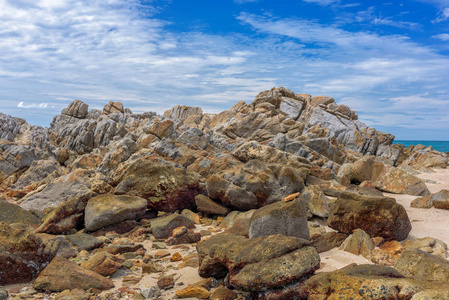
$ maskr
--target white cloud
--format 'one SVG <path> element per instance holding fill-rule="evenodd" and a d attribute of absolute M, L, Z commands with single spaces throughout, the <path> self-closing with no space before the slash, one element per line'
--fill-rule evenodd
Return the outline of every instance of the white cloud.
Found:
<path fill-rule="evenodd" d="M 440 34 L 432 36 L 432 38 L 441 39 L 439 40 L 445 41 L 449 41 L 449 34 L 447 33 L 444 33 Z"/>
<path fill-rule="evenodd" d="M 322 6 L 326 6 L 337 3 L 340 3 L 340 0 L 303 0 L 304 2 L 317 4 Z"/>
<path fill-rule="evenodd" d="M 445 21 L 449 19 L 449 7 L 444 7 L 446 8 L 441 9 L 437 16 L 437 18 L 433 21 L 436 22 L 436 23 Z"/>
<path fill-rule="evenodd" d="M 19 108 L 23 108 L 27 109 L 31 108 L 44 109 L 48 107 L 48 103 L 44 103 L 36 104 L 37 103 L 24 104 L 23 100 L 22 102 L 21 102 L 16 106 Z"/>
<path fill-rule="evenodd" d="M 235 3 L 239 4 L 250 3 L 254 2 L 258 2 L 260 0 L 234 0 Z"/>

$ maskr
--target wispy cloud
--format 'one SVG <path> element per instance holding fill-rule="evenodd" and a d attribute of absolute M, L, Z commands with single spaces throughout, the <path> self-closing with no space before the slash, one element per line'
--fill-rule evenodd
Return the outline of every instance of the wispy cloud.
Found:
<path fill-rule="evenodd" d="M 43 103 L 35 104 L 37 103 L 26 104 L 25 105 L 23 101 L 22 102 L 18 102 L 20 103 L 16 106 L 19 108 L 29 109 L 31 108 L 44 109 L 48 107 L 48 103 Z"/>
<path fill-rule="evenodd" d="M 340 0 L 303 0 L 304 2 L 317 4 L 323 6 L 327 6 L 333 4 L 340 3 Z"/>
<path fill-rule="evenodd" d="M 449 34 L 447 33 L 443 33 L 441 34 L 440 34 L 432 36 L 432 38 L 434 38 L 444 41 L 449 41 Z"/>
<path fill-rule="evenodd" d="M 257 2 L 260 0 L 234 0 L 234 3 L 241 4 L 248 3 Z"/>

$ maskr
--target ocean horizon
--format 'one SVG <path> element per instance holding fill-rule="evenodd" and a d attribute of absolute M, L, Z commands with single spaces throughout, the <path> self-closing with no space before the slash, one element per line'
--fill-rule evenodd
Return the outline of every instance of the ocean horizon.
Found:
<path fill-rule="evenodd" d="M 394 144 L 402 144 L 406 147 L 408 147 L 411 145 L 416 145 L 420 144 L 426 146 L 426 147 L 431 146 L 434 150 L 442 152 L 449 152 L 449 141 L 434 141 L 414 140 L 396 140 L 395 139 Z"/>

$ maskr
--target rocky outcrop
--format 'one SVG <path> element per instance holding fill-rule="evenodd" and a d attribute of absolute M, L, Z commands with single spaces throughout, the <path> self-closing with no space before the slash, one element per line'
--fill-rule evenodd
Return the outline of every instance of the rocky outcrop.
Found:
<path fill-rule="evenodd" d="M 359 184 L 369 180 L 373 185 L 373 186 L 382 191 L 393 193 L 398 193 L 422 196 L 430 193 L 423 181 L 415 176 L 401 169 L 386 165 L 372 156 L 366 156 L 353 163 L 348 163 L 343 165 L 338 172 L 338 177 L 344 177 L 352 183 Z"/>
<path fill-rule="evenodd" d="M 308 241 L 303 239 L 278 235 L 265 236 L 249 240 L 242 236 L 230 234 L 222 234 L 211 238 L 198 244 L 197 249 L 200 263 L 199 276 L 221 278 L 229 273 L 229 284 L 235 288 L 248 291 L 259 292 L 273 291 L 304 280 L 318 269 L 320 260 L 318 254 Z"/>
<path fill-rule="evenodd" d="M 0 201 L 0 221 L 6 223 L 10 225 L 14 223 L 19 223 L 32 226 L 32 227 L 36 227 L 40 225 L 41 220 L 30 212 L 26 210 L 15 204 L 4 201 Z"/>
<path fill-rule="evenodd" d="M 354 191 L 345 191 L 341 193 L 329 215 L 327 222 L 328 226 L 340 232 L 351 234 L 355 229 L 360 228 L 373 237 L 381 236 L 386 240 L 404 240 L 408 235 L 411 229 L 411 224 L 407 214 L 403 206 L 396 203 L 395 199 L 391 198 L 368 195 L 364 195 Z"/>
<path fill-rule="evenodd" d="M 447 282 L 449 279 L 449 263 L 446 259 L 436 255 L 429 254 L 425 252 L 418 249 L 411 249 L 403 251 L 396 263 L 394 267 L 399 271 L 406 276 L 414 276 L 420 278 L 424 278 L 443 282 Z"/>
<path fill-rule="evenodd" d="M 85 119 L 88 113 L 88 105 L 83 102 L 79 100 L 74 100 L 67 108 L 63 109 L 62 114 L 80 119 Z"/>

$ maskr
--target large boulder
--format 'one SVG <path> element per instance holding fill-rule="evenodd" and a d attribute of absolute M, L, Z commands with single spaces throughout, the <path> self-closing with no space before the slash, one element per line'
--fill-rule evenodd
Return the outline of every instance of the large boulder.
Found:
<path fill-rule="evenodd" d="M 85 210 L 85 216 L 84 218 L 86 230 L 90 231 L 94 231 L 106 226 L 116 224 L 126 220 L 132 220 L 140 218 L 145 214 L 148 201 L 140 197 L 123 195 L 104 194 L 91 198 L 87 203 Z"/>
<path fill-rule="evenodd" d="M 67 232 L 71 229 L 76 228 L 80 223 L 83 219 L 84 215 L 84 211 L 88 201 L 91 197 L 91 192 L 80 196 L 75 196 L 64 202 L 59 205 L 50 212 L 42 219 L 42 223 L 36 231 L 36 232 L 41 233 L 62 234 Z"/>
<path fill-rule="evenodd" d="M 430 254 L 425 252 L 418 249 L 410 249 L 403 251 L 396 262 L 394 267 L 400 272 L 406 276 L 413 276 L 421 278 L 425 278 L 438 281 L 445 282 L 449 282 L 449 261 L 444 258 L 440 256 Z"/>
<path fill-rule="evenodd" d="M 32 148 L 21 145 L 17 145 L 10 143 L 6 143 L 3 141 L 1 141 L 0 146 L 0 182 L 2 182 L 11 175 L 21 170 L 30 166 L 32 162 L 38 159 L 34 149 Z"/>
<path fill-rule="evenodd" d="M 0 201 L 0 220 L 8 224 L 18 223 L 25 224 L 35 227 L 40 226 L 41 220 L 29 211 L 22 208 L 18 205 L 4 201 Z"/>
<path fill-rule="evenodd" d="M 321 217 L 328 217 L 329 213 L 329 206 L 325 195 L 322 188 L 317 185 L 312 185 L 305 188 L 302 192 L 301 197 L 304 198 L 308 211 L 314 215 Z"/>
<path fill-rule="evenodd" d="M 423 196 L 430 193 L 427 187 L 423 181 L 417 177 L 399 168 L 392 167 L 385 164 L 373 156 L 365 156 L 353 163 L 347 163 L 342 165 L 338 173 L 338 177 L 344 177 L 352 183 L 359 184 L 365 181 L 369 181 L 378 189 L 385 192 Z"/>
<path fill-rule="evenodd" d="M 249 232 L 249 238 L 252 239 L 260 236 L 264 236 L 276 234 L 281 234 L 287 236 L 293 236 L 305 239 L 310 239 L 307 221 L 307 214 L 304 200 L 298 197 L 294 200 L 289 202 L 280 201 L 263 207 L 257 210 L 252 214 Z"/>
<path fill-rule="evenodd" d="M 446 190 L 444 189 L 439 192 L 432 195 L 430 200 L 434 207 L 437 208 L 442 209 L 449 210 L 449 190 Z"/>
<path fill-rule="evenodd" d="M 90 174 L 85 170 L 80 170 L 78 169 L 67 175 L 61 177 L 53 181 L 40 191 L 38 192 L 29 194 L 22 199 L 20 206 L 25 209 L 32 209 L 40 211 L 50 207 L 56 207 L 74 197 L 90 197 L 94 194 L 88 186 L 89 176 Z"/>
<path fill-rule="evenodd" d="M 175 167 L 167 163 L 156 162 L 144 159 L 140 159 L 132 163 L 125 172 L 116 189 L 116 194 L 125 194 L 133 196 L 138 196 L 147 199 L 149 207 L 153 208 L 159 211 L 164 211 L 171 212 L 194 207 L 195 203 L 195 197 L 199 192 L 199 178 L 193 173 L 188 172 L 182 168 Z"/>
<path fill-rule="evenodd" d="M 445 282 L 437 282 L 424 278 L 406 278 L 398 271 L 390 267 L 375 265 L 357 265 L 353 264 L 342 269 L 327 273 L 320 273 L 310 278 L 307 282 L 308 299 L 352 299 L 356 300 L 371 299 L 447 299 L 449 292 L 449 285 Z"/>
<path fill-rule="evenodd" d="M 329 215 L 328 222 L 328 226 L 340 232 L 351 234 L 355 229 L 360 228 L 373 237 L 381 236 L 386 240 L 404 240 L 408 235 L 411 230 L 411 224 L 405 209 L 402 205 L 396 203 L 395 199 L 391 198 L 371 195 L 363 195 L 356 191 L 347 190 L 341 193 Z"/>
<path fill-rule="evenodd" d="M 106 278 L 91 270 L 81 267 L 67 259 L 58 257 L 56 257 L 51 262 L 39 275 L 34 282 L 33 286 L 36 290 L 45 291 L 58 292 L 66 290 L 79 289 L 87 290 L 90 289 L 107 290 L 114 287 L 114 283 L 110 279 Z"/>
<path fill-rule="evenodd" d="M 96 272 L 101 275 L 106 276 L 114 274 L 122 265 L 117 257 L 112 255 L 105 251 L 100 251 L 92 255 L 88 260 L 81 262 L 81 266 Z"/>
<path fill-rule="evenodd" d="M 418 169 L 423 167 L 424 168 L 446 168 L 448 165 L 448 156 L 446 153 L 435 151 L 430 147 L 424 149 L 413 152 L 403 163 L 404 164 Z"/>
<path fill-rule="evenodd" d="M 308 241 L 300 238 L 277 235 L 264 236 L 249 240 L 243 236 L 231 234 L 220 234 L 198 244 L 197 248 L 200 265 L 199 270 L 199 276 L 221 278 L 229 273 L 229 283 L 233 288 L 255 292 L 265 292 L 284 288 L 289 285 L 296 284 L 313 274 L 315 270 L 319 268 L 320 259 L 318 254 Z"/>
<path fill-rule="evenodd" d="M 45 264 L 53 258 L 50 253 L 46 252 L 41 246 L 41 241 L 33 232 L 30 228 L 22 225 L 18 226 L 13 225 L 14 227 L 10 226 L 4 222 L 0 222 L 0 285 L 28 282 L 35 278 Z"/>

